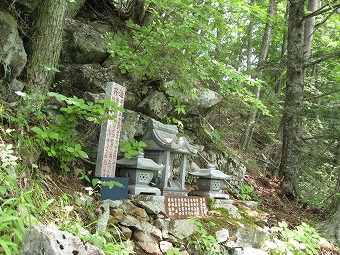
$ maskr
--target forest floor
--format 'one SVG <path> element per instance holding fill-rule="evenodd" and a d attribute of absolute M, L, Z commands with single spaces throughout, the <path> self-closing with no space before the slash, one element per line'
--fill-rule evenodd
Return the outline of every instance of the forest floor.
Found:
<path fill-rule="evenodd" d="M 279 180 L 275 178 L 262 177 L 253 175 L 251 176 L 246 176 L 246 183 L 254 187 L 259 198 L 260 204 L 260 209 L 268 214 L 268 225 L 271 227 L 282 221 L 286 221 L 290 227 L 294 227 L 298 225 L 302 222 L 313 225 L 313 224 L 324 221 L 329 216 L 315 209 L 309 208 L 306 204 L 296 201 L 292 201 L 283 195 L 279 184 Z M 332 246 L 334 247 L 321 247 L 320 251 L 320 255 L 339 255 L 340 251 L 339 247 Z"/>

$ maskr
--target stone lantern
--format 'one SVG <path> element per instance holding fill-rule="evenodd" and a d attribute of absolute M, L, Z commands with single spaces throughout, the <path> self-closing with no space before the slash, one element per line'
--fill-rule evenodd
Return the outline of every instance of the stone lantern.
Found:
<path fill-rule="evenodd" d="M 197 185 L 199 189 L 199 190 L 191 192 L 192 195 L 201 196 L 206 196 L 210 198 L 230 199 L 229 198 L 228 194 L 223 194 L 219 192 L 222 187 L 224 187 L 224 185 L 223 181 L 231 180 L 232 176 L 224 174 L 221 170 L 217 170 L 215 166 L 211 164 L 208 164 L 207 169 L 201 169 L 195 172 L 192 172 L 188 174 L 192 176 L 198 178 L 197 181 Z"/>
<path fill-rule="evenodd" d="M 145 157 L 149 158 L 155 161 L 156 163 L 164 165 L 162 171 L 159 171 L 155 179 L 155 183 L 161 190 L 163 195 L 187 195 L 187 191 L 185 187 L 185 177 L 187 165 L 187 156 L 193 154 L 197 154 L 197 149 L 192 145 L 188 141 L 185 137 L 177 137 L 178 129 L 175 125 L 164 124 L 151 118 L 147 124 L 147 133 L 141 138 L 147 145 L 144 151 L 145 153 Z M 175 157 L 179 157 L 180 161 L 180 166 L 179 179 L 173 179 L 173 173 L 174 161 Z"/>
<path fill-rule="evenodd" d="M 148 186 L 154 176 L 154 173 L 161 170 L 164 166 L 156 163 L 152 160 L 144 157 L 144 153 L 140 152 L 137 157 L 133 157 L 129 159 L 125 158 L 117 160 L 117 166 L 120 170 L 122 177 L 128 177 L 129 181 L 128 190 L 130 194 L 149 194 L 160 195 L 161 193 L 160 188 Z"/>

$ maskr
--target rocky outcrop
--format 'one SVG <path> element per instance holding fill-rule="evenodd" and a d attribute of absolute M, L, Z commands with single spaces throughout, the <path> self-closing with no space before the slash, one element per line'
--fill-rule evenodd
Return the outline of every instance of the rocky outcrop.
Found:
<path fill-rule="evenodd" d="M 15 91 L 21 91 L 24 87 L 23 83 L 16 79 L 22 72 L 26 64 L 27 60 L 27 56 L 24 47 L 23 42 L 19 35 L 17 23 L 13 17 L 9 14 L 5 12 L 0 11 L 0 35 L 1 33 L 0 42 L 0 94 L 6 98 L 3 98 L 7 101 L 13 101 L 15 98 Z"/>
<path fill-rule="evenodd" d="M 90 26 L 83 23 L 79 21 L 72 19 L 65 19 L 64 28 L 63 45 L 60 60 L 63 63 L 75 63 L 79 64 L 96 63 L 103 63 L 108 56 L 107 47 L 107 43 L 103 35 Z"/>
<path fill-rule="evenodd" d="M 172 106 L 163 93 L 158 91 L 154 91 L 146 97 L 144 99 L 137 107 L 138 110 L 151 117 L 155 119 L 160 120 L 164 119 L 171 110 Z"/>
<path fill-rule="evenodd" d="M 63 64 L 58 67 L 60 71 L 56 76 L 56 82 L 59 84 L 56 88 L 58 92 L 62 93 L 67 96 L 71 96 L 75 95 L 79 97 L 84 97 L 85 92 L 97 94 L 102 92 L 105 97 L 105 84 L 116 79 L 116 75 L 112 69 L 110 68 L 101 67 L 99 64 L 94 63 L 92 64 Z"/>
<path fill-rule="evenodd" d="M 106 255 L 103 251 L 96 247 L 90 244 L 83 241 L 77 237 L 67 232 L 56 229 L 55 228 L 47 227 L 41 224 L 39 224 L 28 230 L 27 231 L 23 238 L 23 251 L 25 255 L 58 255 L 62 254 L 67 255 Z"/>
<path fill-rule="evenodd" d="M 2 67 L 1 79 L 3 78 L 7 78 L 10 80 L 16 78 L 22 71 L 27 61 L 27 56 L 24 48 L 22 39 L 20 38 L 17 26 L 17 23 L 13 17 L 9 14 L 4 12 L 0 12 L 0 35 L 1 33 L 0 41 L 0 45 L 3 47 L 0 47 L 0 62 L 3 66 Z M 4 77 L 5 73 L 7 77 Z"/>
<path fill-rule="evenodd" d="M 175 91 L 172 87 L 172 83 L 165 84 L 165 91 L 168 96 L 173 97 L 178 97 L 183 100 L 183 102 L 186 106 L 185 110 L 188 115 L 193 115 L 200 116 L 204 115 L 212 108 L 221 102 L 223 97 L 215 91 L 205 88 L 193 89 L 195 95 L 187 95 L 184 93 L 179 93 Z"/>
<path fill-rule="evenodd" d="M 159 255 L 166 254 L 166 251 L 174 247 L 179 247 L 183 254 L 189 254 L 185 250 L 187 246 L 187 238 L 193 235 L 197 229 L 194 221 L 190 219 L 171 219 L 167 217 L 165 207 L 165 201 L 164 196 L 138 195 L 131 195 L 129 200 L 119 201 L 103 201 L 101 205 L 98 209 L 99 219 L 97 226 L 97 232 L 100 233 L 107 231 L 113 236 L 117 235 L 117 228 L 120 233 L 127 232 L 126 236 L 121 233 L 118 237 L 123 239 L 129 237 L 134 241 L 136 254 L 148 254 Z M 230 253 L 226 252 L 220 254 L 236 255 L 241 254 L 237 250 L 242 250 L 252 251 L 256 254 L 267 254 L 258 248 L 263 246 L 265 238 L 268 238 L 268 231 L 248 222 L 246 226 L 241 223 L 243 219 L 236 206 L 232 205 L 229 200 L 223 200 L 217 199 L 211 204 L 212 210 L 221 208 L 228 212 L 229 221 L 235 222 L 235 224 L 231 229 L 226 225 L 218 225 L 211 223 L 217 230 L 214 235 L 218 243 L 226 250 L 232 251 Z M 116 228 L 110 228 L 113 224 Z"/>

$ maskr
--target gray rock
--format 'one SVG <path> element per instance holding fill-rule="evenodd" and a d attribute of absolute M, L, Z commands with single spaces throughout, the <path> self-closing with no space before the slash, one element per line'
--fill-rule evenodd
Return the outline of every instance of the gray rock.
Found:
<path fill-rule="evenodd" d="M 99 215 L 96 227 L 96 233 L 97 231 L 100 235 L 104 234 L 105 231 L 110 217 L 110 208 L 108 203 L 102 203 L 102 204 L 97 210 L 97 211 Z"/>
<path fill-rule="evenodd" d="M 186 106 L 186 110 L 187 114 L 192 115 L 196 115 L 198 116 L 206 114 L 210 109 L 219 103 L 220 103 L 223 98 L 220 94 L 216 93 L 216 92 L 206 88 L 200 89 L 200 90 L 196 92 L 196 96 L 194 97 L 189 96 L 182 93 L 178 93 L 174 91 L 171 85 L 171 83 L 169 83 L 165 85 L 166 89 L 166 93 L 170 96 L 178 97 L 182 99 L 184 102 Z"/>
<path fill-rule="evenodd" d="M 242 218 L 239 212 L 238 211 L 237 207 L 236 207 L 230 203 L 233 201 L 228 200 L 216 199 L 214 205 L 213 203 L 213 208 L 222 208 L 228 210 L 231 216 L 236 219 L 240 219 Z"/>
<path fill-rule="evenodd" d="M 154 222 L 154 226 L 159 229 L 161 230 L 162 238 L 165 239 L 169 238 L 169 230 L 168 232 L 170 220 L 169 218 L 165 219 L 156 219 Z"/>
<path fill-rule="evenodd" d="M 130 110 L 126 110 L 123 114 L 122 129 L 120 135 L 120 140 L 123 141 L 128 141 L 128 139 L 135 136 L 136 134 L 136 127 L 139 123 L 140 118 L 140 114 L 136 112 Z"/>
<path fill-rule="evenodd" d="M 150 234 L 155 237 L 158 241 L 161 241 L 163 238 L 162 231 L 153 225 L 147 222 L 145 222 L 144 228 L 144 232 L 148 234 Z"/>
<path fill-rule="evenodd" d="M 245 201 L 243 202 L 247 205 L 246 206 L 253 208 L 258 208 L 259 206 L 259 202 L 255 201 Z"/>
<path fill-rule="evenodd" d="M 2 86 L 3 83 L 6 83 L 4 79 L 3 81 L 0 80 L 0 93 L 6 101 L 11 102 L 19 100 L 20 96 L 15 93 L 15 92 L 24 90 L 25 84 L 15 78 L 8 82 L 8 85 Z M 35 161 L 29 157 L 28 162 L 37 162 Z M 0 69 L 2 68 L 1 63 L 1 56 L 0 59 Z M 0 71 L 0 78 L 1 80 L 1 69 Z"/>
<path fill-rule="evenodd" d="M 4 78 L 9 81 L 19 76 L 27 62 L 27 55 L 24 48 L 22 39 L 20 38 L 17 26 L 17 23 L 13 17 L 8 13 L 0 11 L 0 35 L 1 33 L 0 42 L 0 79 Z"/>
<path fill-rule="evenodd" d="M 169 242 L 165 241 L 161 241 L 159 244 L 161 252 L 162 251 L 165 255 L 168 250 L 173 248 L 173 244 Z"/>
<path fill-rule="evenodd" d="M 122 204 L 118 207 L 124 211 L 124 214 L 126 214 L 136 218 L 137 219 L 145 222 L 149 221 L 149 217 L 145 210 L 135 205 L 130 201 L 128 200 L 126 200 L 122 202 Z"/>
<path fill-rule="evenodd" d="M 142 231 L 143 229 L 144 231 L 145 222 L 143 222 L 136 218 L 130 215 L 124 215 L 123 219 L 121 220 L 120 224 L 127 227 L 131 227 Z"/>
<path fill-rule="evenodd" d="M 146 97 L 144 99 L 138 106 L 137 109 L 141 112 L 155 119 L 159 120 L 165 118 L 170 111 L 171 111 L 172 107 L 170 103 L 166 98 L 164 94 L 158 91 L 154 91 Z"/>
<path fill-rule="evenodd" d="M 245 247 L 260 248 L 264 246 L 265 242 L 265 241 L 269 239 L 269 233 L 267 230 L 256 225 L 249 225 L 245 226 L 245 225 L 239 223 L 239 227 L 237 232 L 236 235 L 237 238 L 236 245 L 240 247 Z"/>
<path fill-rule="evenodd" d="M 77 192 L 76 191 L 74 195 L 75 203 L 76 203 L 81 206 L 88 206 L 92 204 L 93 202 L 93 198 L 89 196 L 82 193 Z"/>
<path fill-rule="evenodd" d="M 211 150 L 206 153 L 204 153 L 204 157 L 210 162 L 211 162 L 219 169 L 225 173 L 233 176 L 232 180 L 228 181 L 234 188 L 238 189 L 243 185 L 245 176 L 246 174 L 246 168 L 237 158 L 230 156 L 229 157 L 221 154 L 218 154 L 214 151 Z"/>
<path fill-rule="evenodd" d="M 135 230 L 133 234 L 133 237 L 136 241 L 139 246 L 145 251 L 150 254 L 156 255 L 160 255 L 163 254 L 161 250 L 160 249 L 159 244 L 157 239 L 151 235 L 139 230 Z"/>
<path fill-rule="evenodd" d="M 182 240 L 193 234 L 195 232 L 194 227 L 194 223 L 189 219 L 180 219 L 176 220 L 171 220 L 169 226 L 169 234 L 173 235 L 173 236 Z"/>
<path fill-rule="evenodd" d="M 166 215 L 165 208 L 165 198 L 164 196 L 160 196 L 140 195 L 133 195 L 129 197 L 133 203 L 138 206 L 140 206 L 145 209 L 148 214 L 156 214 L 154 215 L 161 214 Z"/>
<path fill-rule="evenodd" d="M 229 236 L 229 232 L 228 229 L 224 229 L 226 228 L 222 229 L 218 231 L 215 233 L 217 242 L 220 243 L 224 242 L 228 240 L 230 235 Z"/>
<path fill-rule="evenodd" d="M 120 228 L 116 227 L 109 227 L 107 231 L 108 231 L 111 236 L 108 238 L 114 238 L 114 240 L 129 240 L 131 238 L 132 234 L 132 230 L 130 228 L 122 226 L 118 227 Z"/>
<path fill-rule="evenodd" d="M 60 72 L 57 73 L 55 79 L 58 84 L 57 91 L 67 96 L 71 96 L 75 95 L 79 97 L 83 97 L 84 93 L 87 92 L 95 94 L 102 93 L 105 95 L 106 83 L 109 82 L 116 81 L 116 75 L 114 68 L 107 67 L 109 68 L 102 67 L 98 64 L 63 64 L 59 66 Z"/>
<path fill-rule="evenodd" d="M 104 99 L 105 97 L 105 93 L 98 93 L 84 92 L 83 98 L 84 100 L 92 102 L 98 104 L 100 100 Z"/>
<path fill-rule="evenodd" d="M 66 18 L 64 25 L 64 29 L 63 44 L 60 58 L 62 63 L 76 63 L 80 64 L 93 63 L 102 63 L 109 55 L 107 51 L 107 44 L 106 40 L 103 35 L 90 26 L 81 22 L 80 21 Z"/>
<path fill-rule="evenodd" d="M 23 238 L 22 245 L 23 243 L 23 251 L 25 255 L 61 255 L 59 254 L 68 255 L 80 254 L 83 255 L 105 255 L 103 251 L 96 247 L 88 243 L 84 242 L 77 237 L 67 232 L 58 230 L 54 228 L 45 227 L 43 224 L 39 224 L 32 228 L 27 230 Z"/>
<path fill-rule="evenodd" d="M 118 208 L 114 209 L 111 209 L 110 211 L 109 224 L 111 224 L 115 225 L 122 221 L 122 220 L 124 216 L 124 211 L 122 209 Z"/>

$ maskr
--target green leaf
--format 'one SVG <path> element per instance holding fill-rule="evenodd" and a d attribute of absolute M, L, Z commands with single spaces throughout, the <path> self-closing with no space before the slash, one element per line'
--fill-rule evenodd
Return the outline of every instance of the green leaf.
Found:
<path fill-rule="evenodd" d="M 72 153 L 74 153 L 76 151 L 75 148 L 71 147 L 67 147 L 66 150 Z"/>
<path fill-rule="evenodd" d="M 78 152 L 81 157 L 86 159 L 89 158 L 86 152 L 85 152 L 81 150 L 79 151 Z"/>
<path fill-rule="evenodd" d="M 9 244 L 0 238 L 0 245 L 4 250 L 6 255 L 12 255 L 12 253 L 8 246 L 8 245 Z"/>

